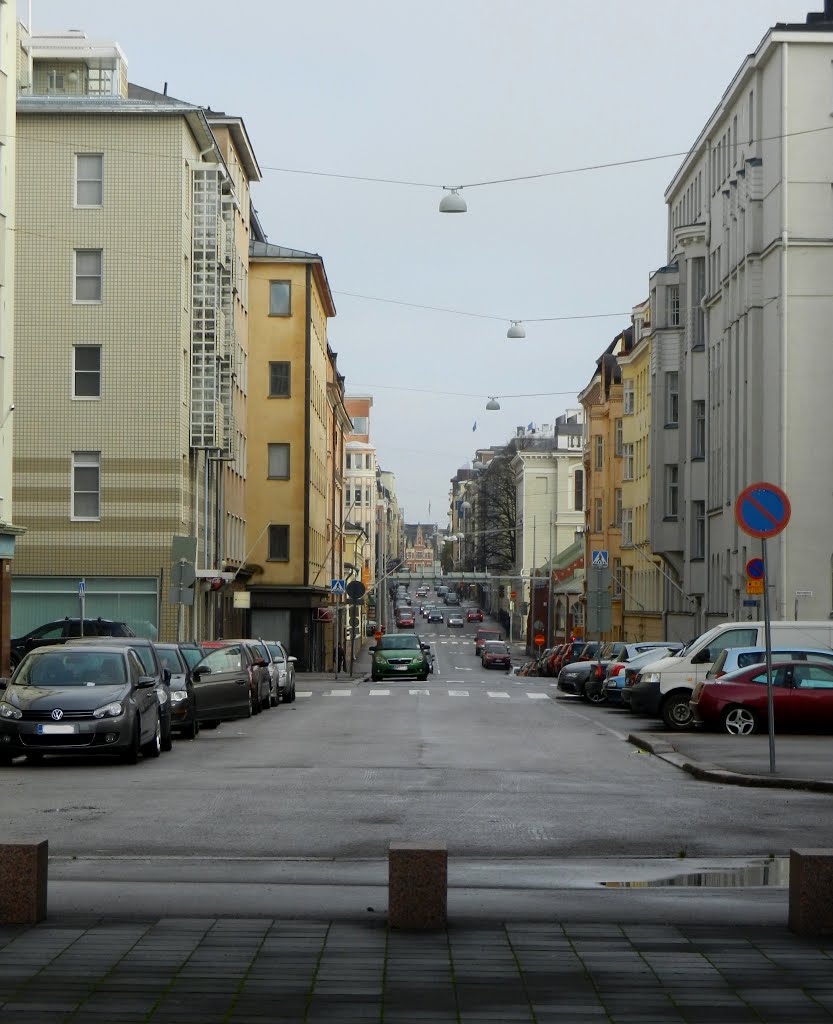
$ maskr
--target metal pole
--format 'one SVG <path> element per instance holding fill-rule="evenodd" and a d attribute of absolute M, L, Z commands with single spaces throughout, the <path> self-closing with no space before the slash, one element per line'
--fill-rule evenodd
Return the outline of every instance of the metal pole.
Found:
<path fill-rule="evenodd" d="M 85 602 L 85 578 L 82 578 L 79 590 L 80 618 L 80 636 L 84 637 Z"/>
<path fill-rule="evenodd" d="M 553 538 L 552 534 L 553 526 L 553 520 L 552 511 L 550 511 L 549 524 L 549 549 L 548 572 L 548 588 L 547 611 L 546 648 L 552 647 L 552 580 L 553 572 L 552 567 L 553 545 Z"/>
<path fill-rule="evenodd" d="M 766 667 L 767 683 L 767 702 L 770 772 L 775 773 L 774 713 L 773 698 L 772 662 L 771 627 L 768 585 L 767 546 L 766 538 L 761 539 L 763 570 L 763 597 L 765 628 Z"/>

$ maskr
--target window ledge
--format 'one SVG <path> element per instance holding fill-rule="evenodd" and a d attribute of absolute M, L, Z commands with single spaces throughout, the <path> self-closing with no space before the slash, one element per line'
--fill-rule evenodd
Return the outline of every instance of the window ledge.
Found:
<path fill-rule="evenodd" d="M 692 455 L 690 461 L 693 462 L 705 462 L 705 455 Z"/>
<path fill-rule="evenodd" d="M 678 515 L 664 515 L 662 522 L 678 522 Z"/>
<path fill-rule="evenodd" d="M 700 555 L 701 556 L 692 556 L 689 560 L 690 563 L 702 563 L 706 560 L 704 556 Z"/>
<path fill-rule="evenodd" d="M 664 429 L 669 430 L 677 430 L 679 427 L 679 423 L 677 422 L 664 423 Z"/>

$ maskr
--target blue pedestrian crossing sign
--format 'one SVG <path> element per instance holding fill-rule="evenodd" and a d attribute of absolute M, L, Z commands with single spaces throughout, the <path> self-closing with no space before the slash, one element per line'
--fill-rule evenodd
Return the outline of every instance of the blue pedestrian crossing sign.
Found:
<path fill-rule="evenodd" d="M 335 595 L 343 595 L 345 592 L 345 579 L 331 579 L 331 593 Z"/>
<path fill-rule="evenodd" d="M 591 563 L 594 568 L 607 568 L 609 564 L 608 550 L 592 550 Z"/>

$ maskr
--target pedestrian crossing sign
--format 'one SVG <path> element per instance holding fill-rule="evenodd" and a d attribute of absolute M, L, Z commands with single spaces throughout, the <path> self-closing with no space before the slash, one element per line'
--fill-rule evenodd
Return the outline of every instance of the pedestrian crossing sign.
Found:
<path fill-rule="evenodd" d="M 608 551 L 606 550 L 593 550 L 592 552 L 591 563 L 594 568 L 607 568 L 609 564 Z"/>
<path fill-rule="evenodd" d="M 331 594 L 338 595 L 343 595 L 345 592 L 345 579 L 331 579 Z"/>

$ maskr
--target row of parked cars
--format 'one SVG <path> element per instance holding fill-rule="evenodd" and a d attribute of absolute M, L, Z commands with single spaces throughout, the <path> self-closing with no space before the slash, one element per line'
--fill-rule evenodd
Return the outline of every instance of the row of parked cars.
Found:
<path fill-rule="evenodd" d="M 557 670 L 558 690 L 581 697 L 592 703 L 626 707 L 639 714 L 659 717 L 670 730 L 686 730 L 696 725 L 716 728 L 734 735 L 747 735 L 766 728 L 769 714 L 768 677 L 763 622 L 722 623 L 684 646 L 673 642 L 614 643 L 601 647 L 591 644 L 562 645 L 561 653 L 551 651 L 546 659 L 547 671 Z M 826 622 L 772 622 L 772 714 L 779 728 L 833 728 L 833 624 Z"/>
<path fill-rule="evenodd" d="M 0 765 L 8 765 L 20 754 L 35 762 L 48 755 L 111 755 L 133 765 L 141 756 L 156 757 L 172 748 L 174 736 L 194 740 L 202 728 L 215 728 L 223 721 L 246 718 L 295 699 L 295 660 L 279 641 L 256 639 L 163 643 L 100 628 L 107 620 L 98 620 L 100 630 L 80 636 L 80 629 L 58 641 L 32 646 L 21 656 L 10 678 L 0 678 Z"/>

